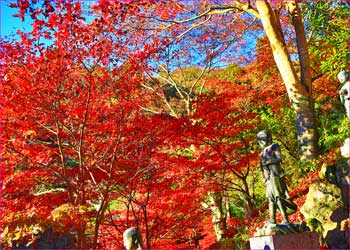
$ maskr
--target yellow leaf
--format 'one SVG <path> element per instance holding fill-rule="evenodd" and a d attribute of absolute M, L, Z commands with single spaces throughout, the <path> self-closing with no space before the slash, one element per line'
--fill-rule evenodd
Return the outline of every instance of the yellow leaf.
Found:
<path fill-rule="evenodd" d="M 15 233 L 15 238 L 14 236 L 13 240 L 17 240 L 21 238 L 22 234 L 22 232 L 20 231 Z"/>
<path fill-rule="evenodd" d="M 8 226 L 6 226 L 3 231 L 1 237 L 1 238 L 6 237 L 9 231 Z"/>

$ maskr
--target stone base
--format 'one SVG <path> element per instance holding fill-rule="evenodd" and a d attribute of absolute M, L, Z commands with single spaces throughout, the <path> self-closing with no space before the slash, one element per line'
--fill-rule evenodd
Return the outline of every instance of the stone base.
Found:
<path fill-rule="evenodd" d="M 271 249 L 278 250 L 301 250 L 305 249 L 310 250 L 320 250 L 319 238 L 318 234 L 314 232 L 301 232 L 299 233 L 292 233 L 281 235 L 266 236 L 256 237 L 250 238 L 250 249 L 253 250 L 273 250 Z"/>

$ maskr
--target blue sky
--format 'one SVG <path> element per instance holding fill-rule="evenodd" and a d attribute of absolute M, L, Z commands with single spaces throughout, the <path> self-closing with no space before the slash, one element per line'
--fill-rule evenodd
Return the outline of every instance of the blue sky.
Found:
<path fill-rule="evenodd" d="M 1 23 L 0 32 L 0 36 L 3 37 L 15 34 L 18 29 L 25 31 L 31 31 L 31 26 L 29 22 L 30 18 L 27 18 L 23 23 L 20 18 L 16 17 L 13 17 L 13 14 L 17 14 L 17 9 L 8 7 L 9 3 L 17 3 L 17 0 L 0 0 L 0 18 L 1 16 L 0 25 Z M 96 1 L 97 0 L 83 0 L 85 1 L 81 1 L 83 5 L 83 8 L 87 8 L 90 4 Z M 91 21 L 92 18 L 87 17 L 87 21 Z"/>
<path fill-rule="evenodd" d="M 31 29 L 30 24 L 27 22 L 23 22 L 18 18 L 13 17 L 12 15 L 17 13 L 17 9 L 9 8 L 8 5 L 11 2 L 17 2 L 13 0 L 0 0 L 0 12 L 1 22 L 0 33 L 1 37 L 10 36 L 8 35 L 15 34 L 18 29 L 28 31 L 32 30 Z"/>
<path fill-rule="evenodd" d="M 13 36 L 16 40 L 19 38 L 16 34 L 17 29 L 27 32 L 31 31 L 30 18 L 28 17 L 23 23 L 19 17 L 13 17 L 13 15 L 17 13 L 17 9 L 12 8 L 8 7 L 9 3 L 17 3 L 17 0 L 0 0 L 0 15 L 1 19 L 0 22 L 1 27 L 0 28 L 0 35 L 3 39 L 4 37 Z M 252 48 L 255 48 L 255 44 L 256 40 L 254 39 L 250 44 L 248 51 L 241 51 L 238 53 L 249 55 L 251 51 L 253 53 L 251 56 L 255 54 L 255 50 Z M 86 7 L 97 0 L 86 0 L 82 2 L 85 8 Z M 87 19 L 88 20 L 93 18 L 88 16 Z M 223 63 L 218 63 L 221 64 Z"/>

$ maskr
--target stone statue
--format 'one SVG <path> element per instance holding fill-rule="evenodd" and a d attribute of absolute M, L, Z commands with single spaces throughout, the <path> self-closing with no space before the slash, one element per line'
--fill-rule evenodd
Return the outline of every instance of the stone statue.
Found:
<path fill-rule="evenodd" d="M 346 158 L 350 158 L 350 138 L 346 138 L 343 146 L 341 148 L 340 146 L 341 154 L 341 155 Z"/>
<path fill-rule="evenodd" d="M 350 77 L 349 73 L 344 70 L 343 70 L 338 73 L 337 77 L 340 83 L 343 84 L 343 85 L 339 93 L 340 95 L 340 99 L 346 110 L 346 114 L 350 122 L 350 80 L 349 82 Z"/>
<path fill-rule="evenodd" d="M 296 211 L 297 207 L 290 199 L 285 181 L 284 175 L 284 171 L 280 164 L 282 162 L 280 146 L 277 144 L 272 142 L 272 136 L 268 130 L 261 130 L 257 135 L 258 140 L 259 144 L 263 149 L 260 155 L 260 167 L 263 174 L 263 178 L 265 183 L 266 189 L 266 196 L 268 200 L 269 204 L 269 224 L 276 224 L 276 207 L 280 211 L 283 220 L 282 224 L 289 224 L 288 215 L 293 213 Z"/>
<path fill-rule="evenodd" d="M 131 250 L 142 249 L 142 237 L 140 231 L 137 227 L 131 227 L 124 231 L 123 236 L 124 247 L 128 250 Z"/>

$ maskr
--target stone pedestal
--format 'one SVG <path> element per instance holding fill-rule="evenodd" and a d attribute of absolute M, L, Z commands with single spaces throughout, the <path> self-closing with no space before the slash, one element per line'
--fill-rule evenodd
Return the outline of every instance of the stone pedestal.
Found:
<path fill-rule="evenodd" d="M 318 234 L 313 232 L 301 232 L 299 233 L 291 233 L 279 235 L 267 236 L 263 236 L 250 238 L 250 250 L 285 250 L 289 249 L 290 250 L 301 250 L 305 249 L 310 250 L 320 250 L 319 238 Z"/>

